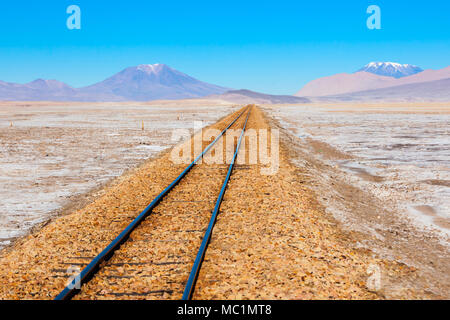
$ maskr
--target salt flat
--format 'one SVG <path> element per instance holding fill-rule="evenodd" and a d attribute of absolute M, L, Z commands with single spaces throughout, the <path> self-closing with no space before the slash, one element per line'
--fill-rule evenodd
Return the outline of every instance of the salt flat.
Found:
<path fill-rule="evenodd" d="M 350 174 L 349 176 L 353 184 L 370 191 L 389 205 L 394 205 L 425 227 L 450 235 L 450 107 L 441 104 L 429 106 L 425 105 L 408 105 L 334 106 L 295 106 L 271 108 L 271 114 L 294 132 L 298 137 L 315 139 L 331 145 L 349 156 L 327 160 Z"/>
<path fill-rule="evenodd" d="M 449 198 L 450 192 L 450 156 L 449 152 L 450 104 L 400 104 L 356 104 L 285 106 L 265 106 L 264 109 L 278 127 L 290 137 L 285 142 L 291 146 L 291 159 L 306 175 L 302 183 L 317 193 L 317 199 L 327 213 L 331 215 L 350 236 L 354 246 L 366 250 L 379 257 L 415 268 L 419 276 L 411 281 L 399 276 L 387 285 L 386 275 L 382 276 L 383 286 L 389 286 L 391 293 L 418 287 L 446 296 L 450 291 L 450 223 Z"/>
<path fill-rule="evenodd" d="M 0 247 L 7 245 L 14 239 L 25 234 L 34 226 L 49 219 L 49 217 L 62 213 L 65 207 L 75 202 L 82 203 L 82 198 L 90 191 L 98 188 L 114 178 L 120 176 L 128 169 L 134 167 L 144 160 L 153 157 L 161 151 L 175 144 L 171 139 L 173 130 L 185 128 L 194 130 L 194 121 L 203 121 L 203 125 L 212 124 L 235 108 L 220 103 L 199 101 L 192 101 L 188 103 L 180 103 L 163 102 L 147 104 L 143 103 L 103 103 L 89 104 L 40 102 L 36 103 L 0 102 Z"/>

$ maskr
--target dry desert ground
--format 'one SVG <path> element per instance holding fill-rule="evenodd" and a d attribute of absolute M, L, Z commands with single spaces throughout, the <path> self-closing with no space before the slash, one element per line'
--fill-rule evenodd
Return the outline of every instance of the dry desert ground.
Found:
<path fill-rule="evenodd" d="M 249 119 L 249 129 L 279 130 L 279 170 L 273 175 L 261 175 L 261 164 L 243 165 L 233 173 L 196 288 L 195 299 L 437 299 L 450 297 L 449 257 L 450 207 L 450 103 L 387 104 L 343 104 L 267 105 L 255 106 Z M 221 128 L 242 106 L 204 99 L 145 103 L 98 103 L 0 102 L 0 246 L 0 299 L 51 299 L 62 289 L 67 281 L 66 268 L 70 265 L 84 266 L 183 169 L 184 164 L 171 164 L 170 149 L 181 141 L 174 139 L 174 132 L 181 129 L 194 134 L 200 127 Z M 192 175 L 193 182 L 203 181 L 208 187 L 191 189 L 193 184 L 179 184 L 179 195 L 209 199 L 201 205 L 192 204 L 189 212 L 177 202 L 184 199 L 169 197 L 133 237 L 132 241 L 112 258 L 111 268 L 107 267 L 83 289 L 80 299 L 178 299 L 200 239 L 194 232 L 177 232 L 174 227 L 205 223 L 222 177 L 224 166 L 203 164 Z M 176 262 L 169 277 L 161 265 Z M 380 281 L 374 286 L 372 282 L 374 271 Z M 203 229 L 193 225 L 189 230 Z M 136 265 L 146 265 L 138 271 Z"/>

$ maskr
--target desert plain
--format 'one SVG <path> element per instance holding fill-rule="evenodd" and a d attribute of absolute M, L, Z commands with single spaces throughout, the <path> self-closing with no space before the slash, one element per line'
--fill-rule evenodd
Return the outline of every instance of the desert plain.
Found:
<path fill-rule="evenodd" d="M 290 195 L 285 198 L 292 209 L 292 226 L 288 215 L 277 220 L 277 207 L 270 207 L 267 221 L 274 225 L 279 242 L 264 238 L 261 245 L 278 247 L 286 257 L 268 255 L 280 264 L 297 261 L 299 274 L 280 268 L 276 279 L 266 279 L 274 288 L 257 296 L 256 292 L 259 284 L 251 281 L 252 273 L 243 265 L 227 269 L 231 274 L 235 269 L 245 274 L 245 282 L 236 281 L 237 292 L 224 290 L 218 281 L 209 279 L 207 272 L 216 273 L 215 266 L 207 263 L 200 279 L 198 298 L 259 298 L 300 299 L 329 298 L 397 299 L 450 298 L 450 263 L 449 244 L 450 222 L 450 103 L 340 104 L 261 105 L 255 124 L 279 129 L 282 153 L 279 177 L 272 177 L 273 193 L 267 184 L 263 193 L 276 202 L 283 200 L 283 189 Z M 37 239 L 58 224 L 58 219 L 82 214 L 84 208 L 104 197 L 114 188 L 154 161 L 161 161 L 165 151 L 179 142 L 171 138 L 175 129 L 190 129 L 194 134 L 194 121 L 202 121 L 203 126 L 211 125 L 243 106 L 222 101 L 200 99 L 143 103 L 99 103 L 1 102 L 0 107 L 0 255 L 2 290 L 0 298 L 50 298 L 54 288 L 44 290 L 49 296 L 38 295 L 39 279 L 32 291 L 26 292 L 26 272 L 33 268 L 33 259 L 20 260 L 21 254 L 40 250 Z M 251 226 L 264 227 L 265 221 L 234 211 L 235 216 L 227 218 L 247 228 L 246 241 L 257 235 Z M 234 243 L 228 243 L 237 229 L 222 229 L 219 223 L 217 231 L 230 248 L 236 248 Z M 249 179 L 263 183 L 267 178 L 250 171 L 237 173 L 237 179 Z M 374 270 L 380 273 L 380 283 L 374 288 L 368 282 Z M 269 273 L 271 268 L 256 256 L 253 263 Z M 330 263 L 338 274 L 324 272 L 324 258 Z M 231 183 L 230 196 L 234 194 L 238 202 L 245 202 Z M 218 256 L 227 248 L 213 247 L 210 254 Z M 281 183 L 282 179 L 289 179 L 290 185 Z M 291 187 L 299 196 L 292 196 Z M 13 277 L 8 273 L 17 270 Z M 265 279 L 258 273 L 259 280 Z"/>

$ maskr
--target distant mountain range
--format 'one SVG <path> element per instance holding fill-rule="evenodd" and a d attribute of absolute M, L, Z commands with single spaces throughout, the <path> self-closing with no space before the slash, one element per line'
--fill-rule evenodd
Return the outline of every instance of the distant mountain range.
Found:
<path fill-rule="evenodd" d="M 450 67 L 438 70 L 425 70 L 419 72 L 420 68 L 415 66 L 395 64 L 390 63 L 390 66 L 399 66 L 394 73 L 393 69 L 387 68 L 388 63 L 371 63 L 362 68 L 368 71 L 358 71 L 351 74 L 347 73 L 343 73 L 314 80 L 305 85 L 295 96 L 315 98 L 325 98 L 326 101 L 339 96 L 339 100 L 345 99 L 347 95 L 349 101 L 356 97 L 361 100 L 370 100 L 374 98 L 375 90 L 378 97 L 383 96 L 384 100 L 397 99 L 411 100 L 414 97 L 419 100 L 426 97 L 431 98 L 438 101 L 447 99 L 450 87 L 444 86 L 449 83 L 445 81 L 438 84 L 436 81 L 450 79 Z M 417 85 L 413 87 L 419 91 L 413 92 L 403 86 L 423 83 L 433 82 L 440 90 L 433 90 L 434 94 L 430 96 L 429 91 L 421 91 L 430 89 L 429 85 Z M 382 91 L 380 89 L 395 88 L 399 90 L 393 97 L 392 90 Z M 386 94 L 391 91 L 391 95 Z M 387 76 L 388 72 L 392 75 Z M 402 93 L 406 95 L 401 97 Z M 401 78 L 399 73 L 402 73 Z M 410 75 L 406 74 L 414 73 Z"/>
<path fill-rule="evenodd" d="M 0 81 L 0 100 L 13 101 L 51 101 L 110 102 L 133 101 L 172 100 L 191 98 L 198 98 L 219 99 L 235 103 L 286 104 L 307 103 L 313 101 L 387 101 L 391 100 L 400 101 L 450 101 L 449 95 L 450 89 L 450 67 L 439 70 L 423 70 L 418 66 L 388 62 L 371 62 L 354 73 L 343 73 L 314 80 L 307 84 L 293 96 L 287 95 L 272 95 L 246 90 L 235 90 L 203 82 L 163 64 L 143 65 L 127 68 L 101 82 L 83 88 L 74 88 L 62 82 L 55 80 L 48 80 L 38 79 L 26 84 L 11 83 Z"/>
<path fill-rule="evenodd" d="M 264 104 L 294 104 L 307 103 L 312 102 L 308 99 L 303 97 L 299 97 L 287 95 L 273 95 L 256 92 L 244 89 L 239 90 L 231 90 L 219 95 L 213 95 L 205 97 L 205 99 L 217 99 L 239 104 L 249 104 L 253 103 Z"/>
<path fill-rule="evenodd" d="M 358 69 L 358 73 L 362 71 L 372 73 L 377 75 L 386 76 L 397 78 L 400 78 L 408 76 L 419 73 L 423 71 L 420 67 L 408 64 L 402 64 L 391 62 L 371 62 L 359 70 Z"/>
<path fill-rule="evenodd" d="M 127 68 L 122 71 L 103 81 L 86 87 L 76 89 L 71 87 L 64 83 L 54 80 L 47 80 L 39 79 L 26 84 L 9 83 L 0 81 L 0 100 L 21 100 L 28 101 L 43 100 L 66 101 L 145 101 L 163 99 L 169 100 L 174 99 L 195 98 L 202 97 L 213 94 L 220 94 L 225 92 L 230 89 L 200 81 L 183 73 L 173 69 L 166 65 L 162 64 L 155 64 L 153 65 L 142 65 Z"/>
<path fill-rule="evenodd" d="M 39 79 L 26 84 L 19 84 L 0 81 L 0 100 L 71 100 L 67 98 L 74 97 L 77 93 L 75 89 L 61 82 L 54 80 L 47 80 Z"/>

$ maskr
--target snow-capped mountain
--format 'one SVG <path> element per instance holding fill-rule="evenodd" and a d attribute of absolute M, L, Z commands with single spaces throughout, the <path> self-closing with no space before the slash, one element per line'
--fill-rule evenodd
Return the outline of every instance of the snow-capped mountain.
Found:
<path fill-rule="evenodd" d="M 445 68 L 437 70 L 428 69 L 422 72 L 405 77 L 397 78 L 389 76 L 375 74 L 370 72 L 362 71 L 350 74 L 348 73 L 342 73 L 316 79 L 311 81 L 304 86 L 294 95 L 304 97 L 313 97 L 334 96 L 379 89 L 430 82 L 434 82 L 440 80 L 450 79 L 450 66 Z M 440 87 L 442 88 L 442 83 L 446 84 L 449 82 L 442 82 Z M 421 88 L 426 88 L 423 85 Z"/>
<path fill-rule="evenodd" d="M 406 64 L 402 64 L 391 62 L 371 62 L 362 68 L 357 71 L 358 72 L 362 71 L 384 76 L 399 78 L 405 77 L 419 73 L 424 70 L 419 67 L 414 65 Z"/>
<path fill-rule="evenodd" d="M 200 81 L 183 73 L 169 67 L 163 64 L 144 64 L 137 66 L 127 68 L 107 79 L 101 82 L 82 88 L 76 89 L 56 80 L 47 80 L 39 79 L 26 84 L 9 83 L 0 81 L 0 100 L 46 100 L 69 101 L 145 101 L 161 99 L 173 99 L 194 98 L 223 93 L 230 89 Z"/>
<path fill-rule="evenodd" d="M 81 93 L 91 96 L 103 96 L 120 97 L 124 100 L 130 100 L 141 101 L 161 99 L 176 99 L 201 97 L 213 94 L 219 94 L 228 90 L 222 87 L 200 81 L 183 73 L 173 69 L 166 65 L 162 64 L 154 64 L 152 65 L 141 65 L 127 68 L 107 79 L 99 83 L 79 89 Z"/>

